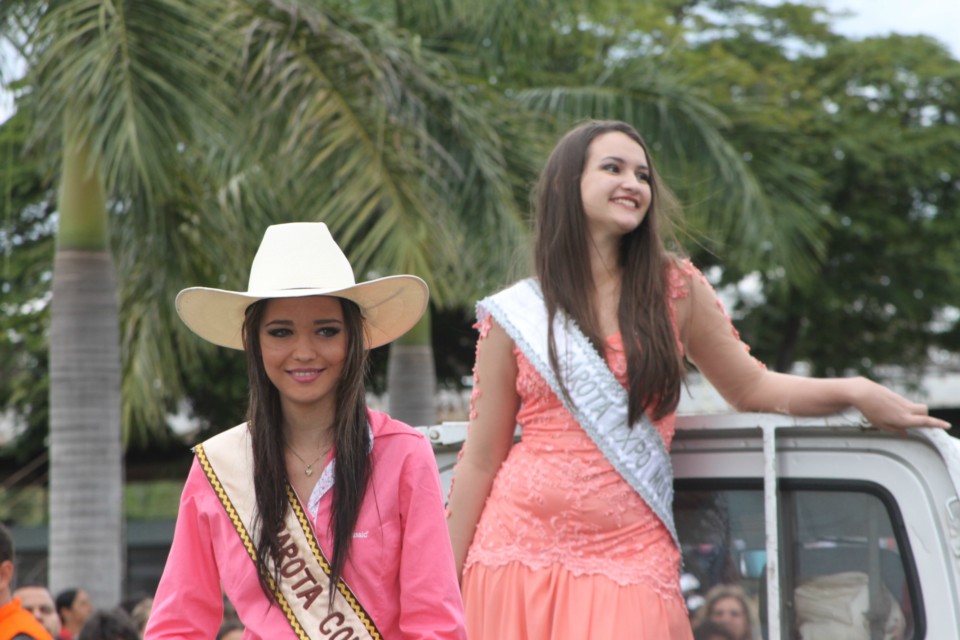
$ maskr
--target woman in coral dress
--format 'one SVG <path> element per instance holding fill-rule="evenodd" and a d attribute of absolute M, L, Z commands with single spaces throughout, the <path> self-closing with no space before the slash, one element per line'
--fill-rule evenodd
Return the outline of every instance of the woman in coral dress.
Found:
<path fill-rule="evenodd" d="M 449 498 L 448 521 L 466 609 L 468 636 L 472 640 L 630 638 L 637 640 L 691 639 L 693 634 L 679 584 L 680 555 L 672 519 L 672 482 L 668 454 L 686 359 L 693 363 L 736 410 L 814 415 L 834 413 L 853 405 L 878 427 L 889 429 L 948 425 L 927 415 L 927 410 L 864 378 L 812 379 L 770 372 L 748 354 L 708 282 L 690 262 L 665 251 L 657 228 L 668 211 L 669 195 L 654 171 L 648 149 L 639 134 L 627 123 L 588 121 L 566 134 L 549 157 L 536 190 L 535 276 L 478 303 L 479 337 L 469 431 Z M 513 444 L 516 425 L 522 428 L 522 440 Z"/>

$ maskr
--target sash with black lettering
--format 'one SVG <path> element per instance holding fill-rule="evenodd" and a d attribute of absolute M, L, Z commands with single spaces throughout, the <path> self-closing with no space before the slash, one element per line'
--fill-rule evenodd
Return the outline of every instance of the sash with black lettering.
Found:
<path fill-rule="evenodd" d="M 280 537 L 283 555 L 279 575 L 279 583 L 273 581 L 273 560 L 268 562 L 271 577 L 268 581 L 282 610 L 299 640 L 325 639 L 348 640 L 381 640 L 382 636 L 354 594 L 341 577 L 331 609 L 327 593 L 331 568 L 318 543 L 311 524 L 292 488 L 287 484 L 288 506 Z M 245 423 L 217 435 L 194 448 L 198 461 L 226 511 L 251 559 L 256 563 L 256 550 L 252 532 L 253 515 L 256 511 L 251 439 Z"/>
<path fill-rule="evenodd" d="M 664 524 L 679 547 L 673 516 L 673 473 L 669 455 L 661 437 L 646 414 L 631 428 L 628 422 L 628 396 L 603 359 L 572 319 L 558 309 L 553 321 L 553 332 L 560 375 L 573 403 L 568 401 L 549 362 L 546 307 L 539 284 L 533 279 L 526 279 L 477 303 L 478 319 L 482 321 L 487 315 L 492 315 L 538 372 L 612 465 L 635 491 L 642 497 Z"/>

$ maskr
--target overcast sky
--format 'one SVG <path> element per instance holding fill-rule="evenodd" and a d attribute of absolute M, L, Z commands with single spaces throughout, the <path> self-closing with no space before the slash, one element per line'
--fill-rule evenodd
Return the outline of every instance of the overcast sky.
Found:
<path fill-rule="evenodd" d="M 829 8 L 836 11 L 849 10 L 854 16 L 834 22 L 835 30 L 850 37 L 863 37 L 873 35 L 884 35 L 894 32 L 904 34 L 927 34 L 947 45 L 954 57 L 960 59 L 960 0 L 820 0 Z M 0 91 L 0 123 L 9 116 L 12 102 L 9 95 Z M 0 52 L 0 61 L 5 61 L 10 57 Z"/>
<path fill-rule="evenodd" d="M 848 10 L 856 15 L 834 22 L 834 29 L 838 32 L 851 37 L 861 37 L 873 35 L 885 35 L 893 32 L 907 35 L 922 34 L 931 36 L 947 45 L 954 57 L 960 59 L 960 0 L 822 0 L 825 6 L 835 11 Z"/>

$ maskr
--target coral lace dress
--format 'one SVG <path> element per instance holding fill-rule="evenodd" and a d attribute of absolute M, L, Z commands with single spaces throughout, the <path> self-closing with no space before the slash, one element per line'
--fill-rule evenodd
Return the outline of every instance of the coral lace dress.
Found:
<path fill-rule="evenodd" d="M 514 347 L 518 368 L 517 390 L 522 404 L 516 420 L 522 427 L 522 440 L 514 445 L 496 477 L 467 555 L 462 584 L 470 640 L 572 640 L 628 638 L 635 640 L 684 640 L 692 638 L 688 614 L 679 588 L 679 552 L 666 528 L 645 502 L 618 473 L 557 398 L 531 363 Z M 626 382 L 626 362 L 620 335 L 606 339 L 605 359 L 621 385 Z M 674 414 L 654 423 L 668 448 L 674 433 Z M 685 293 L 681 278 L 673 277 L 670 289 L 671 304 Z M 489 316 L 479 326 L 482 341 L 491 327 Z"/>

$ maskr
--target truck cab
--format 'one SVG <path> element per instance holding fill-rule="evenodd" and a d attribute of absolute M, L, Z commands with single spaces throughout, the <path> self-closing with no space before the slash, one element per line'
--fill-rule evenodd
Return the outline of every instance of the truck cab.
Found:
<path fill-rule="evenodd" d="M 691 614 L 716 585 L 735 585 L 748 597 L 756 636 L 768 639 L 960 640 L 960 443 L 940 430 L 918 429 L 903 437 L 866 426 L 857 414 L 804 420 L 775 414 L 727 414 L 679 416 L 671 454 L 675 478 L 674 510 L 683 559 L 684 580 Z M 457 453 L 467 433 L 464 422 L 422 428 L 433 444 L 445 489 L 449 486 Z"/>

